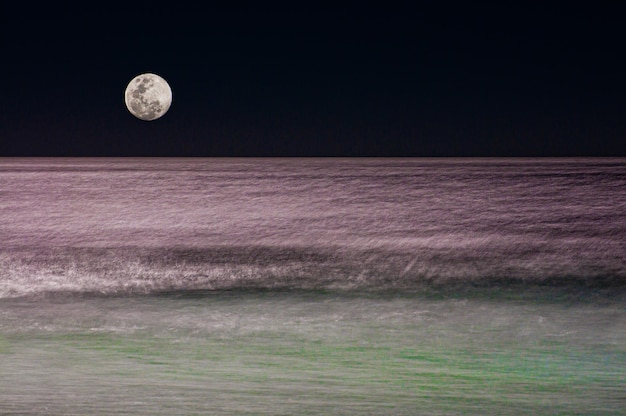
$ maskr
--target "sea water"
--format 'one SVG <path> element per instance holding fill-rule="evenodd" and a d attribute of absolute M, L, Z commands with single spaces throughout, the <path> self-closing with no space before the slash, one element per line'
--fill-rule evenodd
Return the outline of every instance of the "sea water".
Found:
<path fill-rule="evenodd" d="M 625 414 L 626 402 L 626 159 L 60 159 L 0 159 L 0 414 L 256 415 L 335 414 L 347 415 L 528 414 Z"/>

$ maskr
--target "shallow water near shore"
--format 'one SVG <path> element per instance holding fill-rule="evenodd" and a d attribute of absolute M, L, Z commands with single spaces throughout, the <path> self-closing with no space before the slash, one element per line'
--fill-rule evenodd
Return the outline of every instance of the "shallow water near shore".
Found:
<path fill-rule="evenodd" d="M 140 415 L 292 415 L 296 414 L 389 415 L 527 414 L 622 415 L 626 409 L 626 177 L 626 161 L 621 159 L 529 160 L 390 160 L 44 159 L 1 159 L 0 168 L 0 414 L 47 415 L 117 414 Z"/>
<path fill-rule="evenodd" d="M 338 414 L 619 414 L 624 408 L 624 369 L 626 365 L 626 315 L 622 303 L 542 303 L 474 297 L 432 298 L 406 293 L 353 294 L 309 291 L 234 291 L 226 292 L 116 297 L 58 295 L 51 298 L 1 300 L 0 359 L 3 377 L 0 381 L 0 406 L 6 414 Z"/>

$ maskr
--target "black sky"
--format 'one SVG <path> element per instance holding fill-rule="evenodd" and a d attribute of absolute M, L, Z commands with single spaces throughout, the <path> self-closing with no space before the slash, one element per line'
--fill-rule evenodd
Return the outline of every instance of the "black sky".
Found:
<path fill-rule="evenodd" d="M 0 39 L 2 87 L 0 106 L 0 156 L 626 156 L 626 26 L 618 6 L 563 4 L 559 6 L 521 2 L 516 5 L 442 1 L 379 6 L 350 5 L 338 6 L 269 5 L 245 6 L 186 6 L 181 3 L 145 4 L 117 9 L 89 4 L 80 9 L 51 6 L 44 8 L 2 6 Z M 174 100 L 169 112 L 159 120 L 145 123 L 128 114 L 122 99 L 127 82 L 143 71 L 161 74 L 173 88 Z"/>

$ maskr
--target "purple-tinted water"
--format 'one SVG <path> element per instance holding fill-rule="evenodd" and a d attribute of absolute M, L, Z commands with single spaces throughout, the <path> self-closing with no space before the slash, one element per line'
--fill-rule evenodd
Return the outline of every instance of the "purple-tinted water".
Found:
<path fill-rule="evenodd" d="M 305 288 L 412 287 L 427 281 L 583 281 L 587 285 L 623 286 L 626 274 L 626 159 L 149 159 L 0 159 L 0 297 L 59 290 L 108 292 L 203 289 L 244 286 Z"/>

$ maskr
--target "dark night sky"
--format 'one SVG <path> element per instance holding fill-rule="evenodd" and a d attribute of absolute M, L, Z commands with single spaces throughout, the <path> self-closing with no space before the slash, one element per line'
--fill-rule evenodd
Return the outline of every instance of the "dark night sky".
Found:
<path fill-rule="evenodd" d="M 0 104 L 0 156 L 626 156 L 626 26 L 619 8 L 591 3 L 579 8 L 567 3 L 558 7 L 520 2 L 516 5 L 439 2 L 405 6 L 295 6 L 207 6 L 185 7 L 179 2 L 114 9 L 89 3 L 82 9 L 49 7 L 45 9 L 1 7 L 0 58 L 3 83 Z M 145 123 L 128 114 L 122 98 L 127 82 L 141 72 L 155 72 L 171 84 L 175 99 L 169 112 L 159 120 Z"/>

